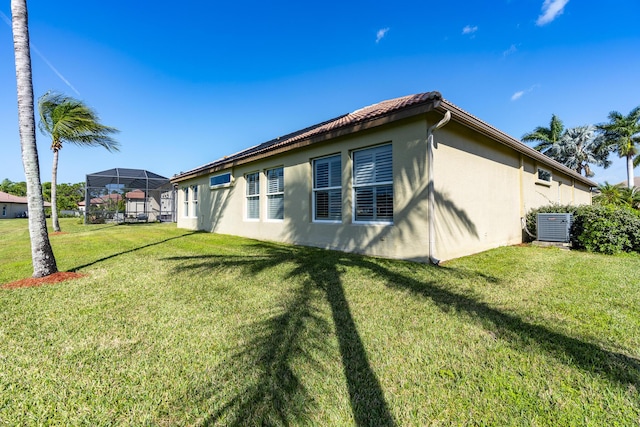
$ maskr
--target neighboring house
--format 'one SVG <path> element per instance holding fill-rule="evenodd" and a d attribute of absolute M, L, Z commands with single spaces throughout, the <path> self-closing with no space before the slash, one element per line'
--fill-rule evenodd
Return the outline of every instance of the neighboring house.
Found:
<path fill-rule="evenodd" d="M 28 209 L 28 202 L 26 197 L 21 197 L 13 195 L 0 191 L 0 219 L 4 219 L 20 217 L 26 217 Z M 51 203 L 44 201 L 44 207 L 52 207 Z"/>
<path fill-rule="evenodd" d="M 90 199 L 90 205 L 95 206 L 99 208 L 104 208 L 104 207 L 116 205 L 123 197 L 117 193 L 113 193 Z M 79 211 L 83 213 L 85 210 L 86 205 L 86 201 L 78 202 L 78 207 Z"/>
<path fill-rule="evenodd" d="M 175 176 L 171 180 L 178 188 L 178 227 L 354 252 L 377 256 L 425 261 L 447 260 L 500 246 L 522 243 L 521 220 L 529 209 L 551 203 L 590 204 L 592 188 L 596 183 L 543 155 L 447 101 L 437 92 L 428 92 L 385 101 L 272 140 Z"/>
<path fill-rule="evenodd" d="M 634 177 L 634 187 L 640 188 L 640 177 Z M 628 187 L 627 182 L 628 184 L 628 180 L 625 180 L 621 182 L 616 185 L 622 187 L 626 188 Z"/>
<path fill-rule="evenodd" d="M 151 191 L 148 198 L 143 190 L 137 189 L 125 193 L 126 207 L 126 211 L 127 217 L 134 218 L 144 218 L 150 221 L 160 220 L 161 213 L 167 212 L 171 212 L 171 206 L 165 206 L 169 199 L 165 198 L 172 195 L 172 191 L 165 191 L 161 192 L 157 191 Z"/>
<path fill-rule="evenodd" d="M 137 189 L 126 193 L 125 192 L 126 208 L 127 215 L 134 217 L 140 214 L 146 214 L 147 210 L 146 203 L 146 196 L 143 190 Z"/>

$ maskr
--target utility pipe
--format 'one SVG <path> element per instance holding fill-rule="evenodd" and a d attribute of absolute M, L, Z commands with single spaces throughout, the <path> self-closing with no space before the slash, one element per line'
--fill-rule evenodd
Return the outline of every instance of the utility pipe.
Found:
<path fill-rule="evenodd" d="M 428 156 L 427 160 L 428 178 L 428 219 L 429 241 L 429 259 L 432 264 L 439 265 L 440 261 L 435 255 L 435 200 L 434 177 L 433 169 L 434 171 L 433 150 L 435 145 L 434 141 L 433 132 L 438 129 L 446 125 L 449 121 L 451 117 L 451 113 L 447 110 L 445 113 L 443 118 L 436 124 L 427 128 L 427 146 Z"/>

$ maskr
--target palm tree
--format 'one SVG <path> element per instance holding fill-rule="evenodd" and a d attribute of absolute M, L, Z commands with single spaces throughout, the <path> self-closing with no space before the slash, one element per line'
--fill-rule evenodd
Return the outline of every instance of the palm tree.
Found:
<path fill-rule="evenodd" d="M 622 188 L 621 195 L 621 199 L 624 205 L 628 206 L 635 209 L 640 209 L 640 189 L 637 187 L 627 188 Z"/>
<path fill-rule="evenodd" d="M 52 140 L 53 160 L 51 188 L 52 220 L 54 231 L 60 231 L 57 212 L 57 193 L 56 189 L 57 177 L 58 156 L 64 141 L 81 146 L 101 146 L 110 151 L 118 151 L 119 143 L 109 135 L 119 131 L 115 128 L 103 125 L 99 121 L 97 113 L 81 101 L 55 92 L 48 92 L 38 99 L 38 108 L 40 116 L 39 126 L 42 133 L 50 136 Z"/>
<path fill-rule="evenodd" d="M 620 158 L 626 158 L 627 162 L 627 182 L 628 188 L 634 187 L 634 174 L 633 169 L 640 164 L 639 150 L 640 140 L 640 105 L 632 110 L 626 117 L 617 111 L 609 112 L 609 123 L 604 123 L 597 126 L 604 134 L 607 144 L 611 145 Z"/>
<path fill-rule="evenodd" d="M 606 168 L 610 166 L 611 162 L 608 158 L 610 150 L 603 136 L 597 133 L 597 128 L 592 125 L 586 125 L 565 130 L 559 140 L 552 144 L 546 154 L 580 174 L 584 173 L 585 177 L 591 177 L 595 174 L 591 169 L 590 165 L 600 166 Z"/>
<path fill-rule="evenodd" d="M 627 206 L 636 209 L 640 209 L 640 188 L 636 187 L 631 188 L 623 187 L 620 185 L 613 185 L 606 182 L 598 186 L 598 194 L 594 196 L 594 203 L 602 205 Z"/>
<path fill-rule="evenodd" d="M 603 183 L 605 184 L 600 184 L 597 188 L 597 193 L 593 199 L 594 203 L 602 205 L 621 205 L 622 196 L 621 192 L 622 188 L 618 185 L 609 184 L 608 182 Z"/>
<path fill-rule="evenodd" d="M 531 132 L 523 135 L 521 139 L 526 142 L 537 142 L 539 143 L 533 148 L 543 153 L 543 154 L 547 154 L 552 145 L 558 141 L 565 131 L 563 123 L 554 113 L 552 115 L 549 128 L 537 127 Z"/>
<path fill-rule="evenodd" d="M 33 277 L 44 277 L 58 272 L 57 265 L 50 242 L 48 237 L 41 184 L 35 130 L 34 100 L 32 78 L 28 24 L 28 16 L 26 0 L 11 0 L 12 22 L 16 72 L 18 113 L 22 158 L 26 179 L 29 217 L 28 221 L 31 246 L 33 270 Z"/>

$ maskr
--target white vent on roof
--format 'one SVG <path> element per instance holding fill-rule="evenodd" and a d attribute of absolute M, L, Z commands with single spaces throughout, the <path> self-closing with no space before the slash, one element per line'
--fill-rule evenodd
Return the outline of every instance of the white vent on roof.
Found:
<path fill-rule="evenodd" d="M 568 213 L 537 213 L 537 241 L 558 242 L 569 242 L 570 238 L 570 231 L 572 220 L 572 214 Z"/>

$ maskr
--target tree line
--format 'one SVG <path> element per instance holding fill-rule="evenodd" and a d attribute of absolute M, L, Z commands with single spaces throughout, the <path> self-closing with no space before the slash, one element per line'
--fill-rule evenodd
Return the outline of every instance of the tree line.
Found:
<path fill-rule="evenodd" d="M 57 206 L 59 210 L 77 210 L 79 202 L 84 200 L 84 183 L 59 183 L 57 186 Z M 26 182 L 13 182 L 8 179 L 4 179 L 0 184 L 0 191 L 20 197 L 26 197 L 27 193 L 26 188 Z M 45 201 L 52 202 L 52 182 L 44 182 L 42 185 L 42 193 Z"/>
<path fill-rule="evenodd" d="M 627 178 L 627 188 L 634 188 L 634 168 L 640 164 L 640 105 L 626 115 L 616 111 L 610 112 L 608 116 L 609 121 L 595 125 L 586 125 L 566 129 L 562 121 L 553 113 L 548 127 L 541 126 L 522 136 L 522 140 L 526 142 L 537 142 L 535 149 L 581 174 L 592 178 L 594 174 L 591 165 L 607 168 L 613 163 L 609 160 L 610 154 L 615 153 L 621 158 L 626 158 Z"/>

